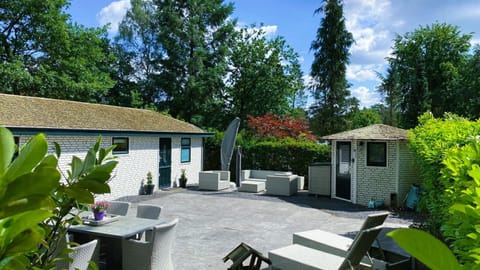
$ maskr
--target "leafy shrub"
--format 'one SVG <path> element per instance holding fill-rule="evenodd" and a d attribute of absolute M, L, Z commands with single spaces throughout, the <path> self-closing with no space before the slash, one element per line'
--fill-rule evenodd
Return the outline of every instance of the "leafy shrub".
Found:
<path fill-rule="evenodd" d="M 451 149 L 443 163 L 445 166 L 441 172 L 442 176 L 440 180 L 446 188 L 443 197 L 447 205 L 451 205 L 448 210 L 444 224 L 441 228 L 443 235 L 447 241 L 451 243 L 451 247 L 454 252 L 458 256 L 460 261 L 470 266 L 476 265 L 480 265 L 480 224 L 480 141 L 476 142 L 472 142 L 465 146 Z"/>
<path fill-rule="evenodd" d="M 20 149 L 17 157 L 13 159 L 15 148 L 13 136 L 6 128 L 0 127 L 0 269 L 54 269 L 56 264 L 67 251 L 60 249 L 62 240 L 67 232 L 68 227 L 81 219 L 71 209 L 86 209 L 87 205 L 93 203 L 95 194 L 110 193 L 108 182 L 117 163 L 110 154 L 113 147 L 106 149 L 99 148 L 101 137 L 97 142 L 88 152 L 84 160 L 77 157 L 72 157 L 71 168 L 64 174 L 64 178 L 61 182 L 61 173 L 57 170 L 58 159 L 61 153 L 60 147 L 56 144 L 56 155 L 47 155 L 48 149 L 48 144 L 43 134 L 36 135 Z"/>
<path fill-rule="evenodd" d="M 12 161 L 15 150 L 14 138 L 8 129 L 0 127 L 0 269 L 26 269 L 30 264 L 27 254 L 36 250 L 41 242 L 48 233 L 40 224 L 44 220 L 52 217 L 55 204 L 50 195 L 59 185 L 60 175 L 56 168 L 57 160 L 53 155 L 46 156 L 48 149 L 48 145 L 44 136 L 40 134 L 34 137 L 23 147 L 16 158 Z"/>
<path fill-rule="evenodd" d="M 420 168 L 423 180 L 424 192 L 419 206 L 421 210 L 430 212 L 429 222 L 431 233 L 437 237 L 441 237 L 440 228 L 448 215 L 448 209 L 451 205 L 451 201 L 445 192 L 450 183 L 440 180 L 441 174 L 441 170 L 444 166 L 443 161 L 450 149 L 460 147 L 467 144 L 473 140 L 475 135 L 480 133 L 480 126 L 478 122 L 472 122 L 468 120 L 452 114 L 445 114 L 444 119 L 435 119 L 431 113 L 427 113 L 419 117 L 419 125 L 410 131 L 410 147 L 416 157 L 416 161 Z"/>
<path fill-rule="evenodd" d="M 480 216 L 480 142 L 477 137 L 480 131 L 480 122 L 475 122 L 450 114 L 446 114 L 443 119 L 435 119 L 430 114 L 426 114 L 421 117 L 419 126 L 412 130 L 411 146 L 417 158 L 417 162 L 421 167 L 424 180 L 424 193 L 420 204 L 430 213 L 429 228 L 432 234 L 446 241 L 461 262 L 469 267 L 480 263 Z"/>
<path fill-rule="evenodd" d="M 237 137 L 237 145 L 242 146 L 242 168 L 246 169 L 283 170 L 289 170 L 299 175 L 308 176 L 308 165 L 314 162 L 325 161 L 330 161 L 330 147 L 327 145 L 320 144 L 309 141 L 299 140 L 295 140 L 291 138 L 279 139 L 261 140 L 254 138 L 249 138 L 241 131 Z M 204 170 L 220 169 L 220 147 L 223 136 L 223 132 L 216 132 L 214 138 L 207 138 L 204 145 L 205 149 Z M 237 149 L 235 149 L 230 168 L 233 177 L 235 174 L 235 166 Z"/>

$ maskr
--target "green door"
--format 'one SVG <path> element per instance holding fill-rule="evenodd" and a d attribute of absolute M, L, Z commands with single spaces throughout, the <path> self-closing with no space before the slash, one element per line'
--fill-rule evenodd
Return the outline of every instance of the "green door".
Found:
<path fill-rule="evenodd" d="M 159 147 L 160 148 L 159 155 L 160 155 L 159 160 L 159 188 L 171 187 L 171 138 L 160 138 Z"/>

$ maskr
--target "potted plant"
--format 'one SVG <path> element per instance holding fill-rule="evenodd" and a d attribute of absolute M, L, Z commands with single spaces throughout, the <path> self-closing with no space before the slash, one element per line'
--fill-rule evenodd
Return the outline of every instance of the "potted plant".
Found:
<path fill-rule="evenodd" d="M 187 179 L 186 175 L 186 171 L 185 169 L 181 169 L 181 175 L 179 179 L 179 184 L 181 188 L 186 188 L 186 184 L 188 179 Z"/>
<path fill-rule="evenodd" d="M 155 185 L 153 184 L 152 177 L 152 173 L 149 171 L 147 174 L 147 181 L 145 185 L 144 186 L 144 190 L 146 195 L 154 194 L 153 193 L 153 192 Z"/>
<path fill-rule="evenodd" d="M 94 219 L 97 220 L 103 220 L 104 216 L 105 217 L 107 210 L 110 206 L 108 202 L 106 201 L 98 201 L 91 205 L 91 209 L 94 214 Z"/>

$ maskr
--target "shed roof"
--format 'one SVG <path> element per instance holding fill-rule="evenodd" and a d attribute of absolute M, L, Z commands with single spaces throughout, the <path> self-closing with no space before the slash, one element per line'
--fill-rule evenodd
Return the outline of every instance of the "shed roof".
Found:
<path fill-rule="evenodd" d="M 0 125 L 12 128 L 51 129 L 56 129 L 84 131 L 108 131 L 162 133 L 194 133 L 196 134 L 207 133 L 201 129 L 193 125 L 153 111 L 147 110 L 72 101 L 4 94 L 0 94 Z"/>
<path fill-rule="evenodd" d="M 391 126 L 382 124 L 376 124 L 365 127 L 343 132 L 338 133 L 321 137 L 321 139 L 330 140 L 408 140 L 408 131 L 406 130 Z"/>

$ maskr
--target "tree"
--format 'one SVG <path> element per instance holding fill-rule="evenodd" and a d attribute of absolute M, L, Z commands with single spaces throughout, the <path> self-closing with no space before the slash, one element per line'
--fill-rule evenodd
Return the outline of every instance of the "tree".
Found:
<path fill-rule="evenodd" d="M 283 37 L 276 37 L 268 40 L 261 28 L 251 27 L 241 29 L 238 34 L 231 59 L 231 71 L 228 76 L 227 101 L 227 114 L 231 115 L 230 118 L 237 116 L 244 120 L 245 124 L 248 115 L 260 116 L 269 113 L 281 116 L 291 112 L 297 97 L 303 89 L 302 74 L 298 60 L 298 54 L 288 45 Z"/>
<path fill-rule="evenodd" d="M 233 39 L 235 22 L 229 19 L 233 11 L 233 3 L 224 4 L 222 0 L 203 1 L 199 0 L 165 0 L 163 1 L 153 1 L 157 8 L 155 14 L 155 23 L 159 32 L 157 41 L 162 53 L 156 62 L 161 68 L 156 83 L 161 91 L 156 95 L 159 100 L 158 105 L 159 110 L 168 110 L 171 115 L 204 127 L 212 117 L 209 115 L 217 115 L 222 109 L 223 104 L 222 93 L 225 87 L 224 80 L 227 70 L 227 60 Z"/>
<path fill-rule="evenodd" d="M 380 115 L 375 109 L 371 108 L 365 108 L 360 110 L 358 109 L 352 110 L 346 117 L 348 121 L 348 126 L 347 126 L 349 130 L 364 127 L 375 124 L 379 124 L 383 122 L 382 121 Z"/>
<path fill-rule="evenodd" d="M 111 89 L 108 95 L 109 103 L 131 107 L 139 107 L 143 108 L 151 106 L 158 102 L 159 98 L 162 94 L 156 83 L 157 77 L 161 69 L 157 62 L 162 53 L 158 39 L 159 28 L 155 20 L 155 14 L 157 10 L 157 6 L 151 1 L 135 0 L 131 0 L 131 9 L 129 9 L 119 26 L 119 30 L 118 34 L 114 39 L 114 49 L 117 56 L 117 62 L 115 66 L 115 71 L 113 75 L 117 80 L 115 87 Z"/>
<path fill-rule="evenodd" d="M 394 126 L 398 126 L 400 121 L 401 115 L 401 104 L 403 96 L 402 97 L 401 88 L 399 84 L 398 74 L 394 70 L 395 67 L 390 66 L 387 68 L 387 72 L 386 77 L 379 73 L 377 74 L 380 80 L 381 80 L 381 84 L 376 89 L 384 98 L 385 106 L 382 104 L 377 104 L 372 106 L 382 117 L 383 123 Z"/>
<path fill-rule="evenodd" d="M 457 87 L 463 90 L 460 96 L 462 97 L 462 102 L 458 102 L 456 114 L 462 115 L 471 119 L 478 119 L 480 116 L 480 46 L 478 45 L 473 48 L 473 54 L 467 58 L 467 62 L 465 66 L 461 72 L 461 79 L 460 81 L 461 85 Z"/>
<path fill-rule="evenodd" d="M 40 1 L 18 0 L 6 0 L 0 2 L 0 76 L 0 87 L 2 92 L 16 94 L 91 101 L 96 99 L 100 93 L 111 87 L 113 83 L 109 76 L 109 67 L 112 56 L 108 53 L 109 47 L 106 33 L 106 29 L 86 28 L 74 24 L 68 23 L 69 17 L 64 11 L 68 5 L 67 0 L 50 0 Z"/>
<path fill-rule="evenodd" d="M 316 138 L 311 133 L 308 129 L 308 125 L 306 119 L 296 119 L 289 116 L 291 115 L 286 115 L 285 117 L 281 118 L 276 115 L 268 113 L 263 116 L 255 117 L 248 115 L 248 127 L 254 130 L 255 136 L 258 136 L 260 138 L 277 138 L 275 139 L 291 138 L 301 140 L 316 142 Z"/>
<path fill-rule="evenodd" d="M 416 30 L 403 36 L 397 36 L 394 43 L 392 57 L 388 59 L 390 65 L 387 76 L 383 80 L 383 91 L 387 94 L 387 98 L 392 99 L 392 104 L 399 101 L 402 114 L 402 127 L 409 128 L 416 126 L 418 116 L 427 111 L 431 111 L 435 117 L 440 117 L 445 112 L 455 112 L 465 103 L 464 86 L 459 83 L 461 77 L 460 73 L 465 63 L 467 53 L 470 47 L 471 34 L 461 34 L 458 27 L 446 24 L 434 24 Z M 402 95 L 402 99 L 398 100 L 398 93 Z"/>
<path fill-rule="evenodd" d="M 312 83 L 309 89 L 313 90 L 315 101 L 311 108 L 311 112 L 315 122 L 315 132 L 319 135 L 331 134 L 345 129 L 345 121 L 343 118 L 355 102 L 349 98 L 350 93 L 346 79 L 346 66 L 349 60 L 349 49 L 354 40 L 352 34 L 346 30 L 345 21 L 343 14 L 343 6 L 340 0 L 325 0 L 323 6 L 315 11 L 315 13 L 325 13 L 321 21 L 321 25 L 317 31 L 316 40 L 312 41 L 311 50 L 314 50 L 314 59 L 311 68 Z"/>

